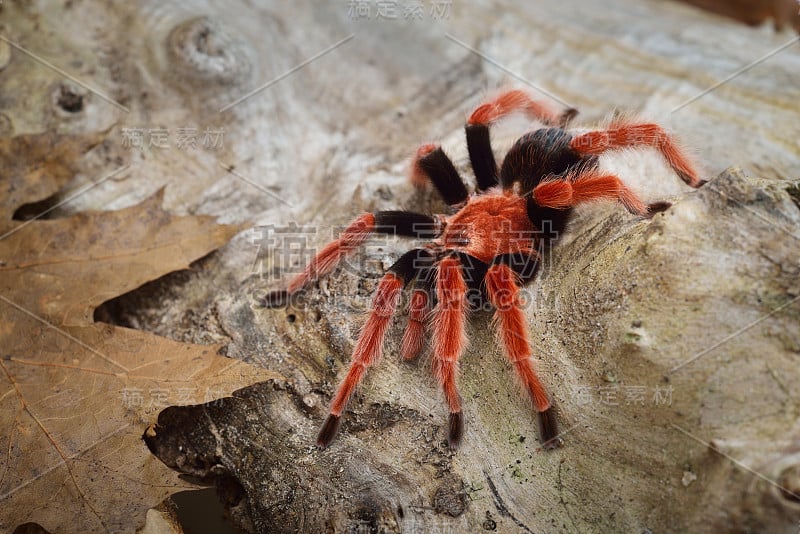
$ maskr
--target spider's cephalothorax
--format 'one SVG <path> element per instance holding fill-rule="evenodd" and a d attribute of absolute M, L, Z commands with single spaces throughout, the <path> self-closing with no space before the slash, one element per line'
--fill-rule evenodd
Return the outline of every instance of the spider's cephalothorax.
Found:
<path fill-rule="evenodd" d="M 617 176 L 599 172 L 597 156 L 604 151 L 628 147 L 647 146 L 657 148 L 681 179 L 694 188 L 704 183 L 670 136 L 657 124 L 616 120 L 607 128 L 573 136 L 564 129 L 576 112 L 573 108 L 559 114 L 519 90 L 509 90 L 476 108 L 466 124 L 466 140 L 478 190 L 471 195 L 451 161 L 436 144 L 419 147 L 412 168 L 412 181 L 419 186 L 432 182 L 454 214 L 433 216 L 405 211 L 385 211 L 361 215 L 345 229 L 338 239 L 324 247 L 303 271 L 292 280 L 286 290 L 272 291 L 263 300 L 267 307 L 284 306 L 289 296 L 332 270 L 342 257 L 362 243 L 372 232 L 428 239 L 429 245 L 406 252 L 391 267 L 379 283 L 368 318 L 355 347 L 350 366 L 333 399 L 328 416 L 318 436 L 317 445 L 326 447 L 337 433 L 346 404 L 368 368 L 379 359 L 386 330 L 405 286 L 412 285 L 408 322 L 401 346 L 402 359 L 413 359 L 422 348 L 426 325 L 433 331 L 433 369 L 443 391 L 450 411 L 448 441 L 454 449 L 463 435 L 464 422 L 457 384 L 458 361 L 466 346 L 465 325 L 470 307 L 480 301 L 494 306 L 499 338 L 539 417 L 541 438 L 546 448 L 558 445 L 558 427 L 551 399 L 534 370 L 528 328 L 518 298 L 519 288 L 535 276 L 542 254 L 565 227 L 574 205 L 598 199 L 615 199 L 636 215 L 649 216 L 670 206 L 664 202 L 646 205 Z M 522 112 L 550 126 L 525 134 L 510 149 L 498 170 L 490 142 L 489 125 L 513 112 Z"/>

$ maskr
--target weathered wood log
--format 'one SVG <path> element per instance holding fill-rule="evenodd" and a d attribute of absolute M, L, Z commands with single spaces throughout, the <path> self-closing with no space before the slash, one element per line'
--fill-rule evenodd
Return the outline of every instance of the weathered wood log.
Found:
<path fill-rule="evenodd" d="M 215 214 L 224 222 L 251 220 L 259 226 L 189 273 L 168 277 L 116 302 L 109 319 L 185 341 L 227 341 L 227 355 L 268 367 L 286 378 L 252 386 L 208 405 L 166 408 L 146 440 L 166 466 L 216 482 L 237 523 L 253 531 L 678 531 L 760 530 L 794 532 L 799 519 L 798 326 L 800 123 L 797 44 L 779 50 L 795 36 L 752 30 L 672 2 L 616 0 L 590 10 L 573 0 L 526 6 L 489 1 L 471 5 L 425 2 L 422 17 L 381 16 L 371 1 L 368 16 L 347 4 L 219 5 L 199 0 L 181 9 L 153 2 L 138 8 L 89 2 L 68 7 L 4 3 L 2 34 L 101 88 L 128 113 L 15 50 L 0 72 L 0 120 L 6 132 L 100 129 L 117 122 L 119 133 L 89 159 L 76 188 L 107 172 L 115 160 L 134 164 L 129 179 L 108 181 L 53 212 L 129 205 L 167 184 L 165 206 L 172 210 Z M 346 364 L 377 276 L 407 245 L 392 240 L 359 252 L 356 269 L 339 269 L 287 310 L 259 310 L 252 295 L 279 286 L 293 264 L 275 262 L 274 226 L 308 226 L 306 250 L 321 246 L 338 226 L 365 210 L 400 208 L 442 212 L 444 205 L 407 184 L 405 163 L 419 143 L 437 137 L 469 177 L 461 124 L 486 89 L 509 84 L 545 91 L 581 111 L 574 125 L 587 128 L 615 110 L 633 110 L 671 127 L 692 149 L 710 182 L 699 191 L 688 191 L 656 155 L 643 151 L 602 158 L 604 167 L 617 173 L 648 201 L 668 199 L 675 205 L 651 220 L 641 220 L 608 203 L 582 209 L 538 278 L 526 291 L 531 332 L 540 371 L 556 400 L 565 443 L 558 451 L 541 451 L 535 421 L 492 335 L 490 312 L 474 314 L 460 379 L 468 425 L 463 447 L 453 454 L 445 446 L 446 409 L 425 361 L 397 362 L 403 317 L 393 323 L 383 361 L 370 373 L 351 406 L 338 440 L 324 452 L 312 446 L 333 389 Z M 530 124 L 512 121 L 493 132 L 499 157 Z M 222 146 L 203 146 L 205 131 L 224 131 Z M 149 143 L 156 129 L 166 130 L 170 147 Z M 177 141 L 196 127 L 196 148 Z M 133 129 L 143 130 L 144 147 L 132 144 Z M 74 31 L 94 20 L 93 32 Z"/>
<path fill-rule="evenodd" d="M 529 315 L 543 375 L 554 391 L 564 432 L 562 449 L 547 452 L 539 445 L 532 411 L 513 383 L 512 372 L 491 337 L 488 313 L 474 314 L 471 346 L 463 360 L 461 380 L 468 426 L 463 446 L 455 454 L 447 450 L 445 413 L 425 365 L 397 363 L 398 330 L 390 338 L 386 360 L 372 374 L 347 413 L 339 440 L 322 452 L 312 445 L 330 394 L 354 338 L 352 314 L 337 296 L 358 284 L 359 274 L 342 272 L 328 282 L 326 296 L 310 290 L 305 305 L 285 311 L 253 311 L 249 303 L 236 303 L 227 312 L 226 331 L 239 332 L 238 349 L 247 354 L 267 354 L 289 373 L 301 371 L 303 380 L 259 384 L 211 405 L 170 408 L 161 413 L 148 445 L 168 465 L 188 474 L 217 479 L 236 514 L 257 531 L 381 531 L 471 531 L 496 523 L 503 530 L 724 530 L 748 527 L 788 532 L 795 525 L 797 477 L 795 353 L 798 343 L 797 245 L 789 235 L 776 238 L 776 226 L 791 230 L 800 222 L 800 212 L 784 189 L 760 186 L 736 170 L 719 176 L 698 192 L 687 195 L 651 221 L 639 220 L 610 207 L 586 213 L 553 255 L 551 265 L 531 288 Z M 773 486 L 746 468 L 780 485 Z"/>

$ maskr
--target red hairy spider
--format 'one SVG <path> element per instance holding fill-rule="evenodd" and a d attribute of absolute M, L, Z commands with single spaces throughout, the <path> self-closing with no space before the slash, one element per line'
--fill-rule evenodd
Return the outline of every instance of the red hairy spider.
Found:
<path fill-rule="evenodd" d="M 457 387 L 458 362 L 468 342 L 464 331 L 470 308 L 485 302 L 494 307 L 499 340 L 538 414 L 541 440 L 547 449 L 559 445 L 558 426 L 551 398 L 534 370 L 528 327 L 519 302 L 519 288 L 535 277 L 542 255 L 566 226 L 574 205 L 603 198 L 619 201 L 633 214 L 646 217 L 670 207 L 665 201 L 647 205 L 616 176 L 598 171 L 598 155 L 609 150 L 641 146 L 657 148 L 678 176 L 692 188 L 704 183 L 671 136 L 656 124 L 617 119 L 605 129 L 574 135 L 564 129 L 577 112 L 574 108 L 558 113 L 519 90 L 507 90 L 476 108 L 465 125 L 468 152 L 476 180 L 476 191 L 471 194 L 449 158 L 438 145 L 420 146 L 413 161 L 411 179 L 417 185 L 432 183 L 452 210 L 452 214 L 432 216 L 404 211 L 384 211 L 364 214 L 355 219 L 336 240 L 324 247 L 303 271 L 290 282 L 287 289 L 270 292 L 262 302 L 267 307 L 284 306 L 291 295 L 326 274 L 373 233 L 380 233 L 429 239 L 429 244 L 403 254 L 379 282 L 368 318 L 357 341 L 349 368 L 331 403 L 330 412 L 319 433 L 316 444 L 325 448 L 337 434 L 347 402 L 367 371 L 381 356 L 385 333 L 404 287 L 413 283 L 408 320 L 400 351 L 402 359 L 413 359 L 422 348 L 426 324 L 433 333 L 433 368 L 449 408 L 448 442 L 455 449 L 463 436 L 462 400 Z M 516 141 L 498 168 L 490 142 L 490 125 L 518 111 L 549 126 L 526 134 Z"/>

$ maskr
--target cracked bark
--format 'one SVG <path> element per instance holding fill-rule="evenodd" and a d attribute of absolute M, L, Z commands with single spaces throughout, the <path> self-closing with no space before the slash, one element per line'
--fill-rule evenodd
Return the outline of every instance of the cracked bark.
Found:
<path fill-rule="evenodd" d="M 551 265 L 529 289 L 539 303 L 530 315 L 543 374 L 554 391 L 564 432 L 562 449 L 548 453 L 539 448 L 532 413 L 513 386 L 509 370 L 491 339 L 488 313 L 474 314 L 471 346 L 463 360 L 462 384 L 469 427 L 460 451 L 447 451 L 444 412 L 424 364 L 395 361 L 403 320 L 395 321 L 384 362 L 372 373 L 348 410 L 339 439 L 326 451 L 312 446 L 335 383 L 345 365 L 347 349 L 291 353 L 283 371 L 302 379 L 256 385 L 211 405 L 165 409 L 147 442 L 156 455 L 178 471 L 239 482 L 245 508 L 232 507 L 235 516 L 259 531 L 401 531 L 475 530 L 483 527 L 489 513 L 500 530 L 668 529 L 694 530 L 767 526 L 778 531 L 792 528 L 798 504 L 784 492 L 744 471 L 704 443 L 713 442 L 718 450 L 792 489 L 796 470 L 796 381 L 779 390 L 755 376 L 777 366 L 781 375 L 794 376 L 797 341 L 797 243 L 774 228 L 800 225 L 800 212 L 783 187 L 761 185 L 738 171 L 730 171 L 676 200 L 670 209 L 648 221 L 636 218 L 613 206 L 598 207 L 583 213 L 553 253 Z M 240 318 L 232 330 L 253 330 L 251 344 L 276 334 L 281 347 L 322 347 L 341 328 L 351 344 L 354 334 L 336 296 L 356 281 L 356 273 L 339 272 L 328 279 L 329 296 L 310 289 L 304 309 L 252 310 L 250 303 L 237 303 L 223 315 Z M 204 418 L 219 426 L 225 453 L 218 454 L 214 428 Z M 759 389 L 759 395 L 737 393 L 744 387 Z M 589 390 L 594 398 L 589 403 L 576 386 Z M 686 485 L 686 472 L 699 478 Z M 334 367 L 324 360 L 333 351 Z M 646 398 L 631 399 L 644 388 Z"/>
<path fill-rule="evenodd" d="M 576 0 L 530 6 L 492 1 L 454 8 L 449 19 L 406 24 L 350 18 L 345 7 L 298 2 L 291 12 L 277 4 L 223 6 L 197 0 L 186 10 L 151 2 L 132 8 L 92 2 L 43 10 L 31 5 L 3 4 L 4 32 L 61 65 L 88 64 L 93 81 L 132 109 L 126 116 L 88 92 L 77 112 L 45 106 L 61 82 L 55 74 L 16 54 L 2 71 L 1 129 L 18 133 L 49 127 L 79 131 L 110 127 L 225 127 L 226 143 L 222 150 L 129 150 L 119 134 L 96 160 L 87 161 L 86 176 L 103 176 L 107 160 L 131 162 L 139 172 L 73 200 L 69 210 L 114 208 L 138 201 L 165 184 L 167 210 L 216 214 L 223 222 L 252 220 L 262 231 L 243 234 L 221 253 L 116 302 L 109 319 L 185 341 L 227 341 L 227 355 L 276 370 L 285 378 L 251 386 L 207 405 L 167 408 L 144 438 L 165 465 L 216 485 L 236 522 L 251 531 L 520 531 L 747 531 L 794 532 L 800 513 L 794 497 L 732 462 L 731 458 L 790 490 L 799 488 L 798 340 L 798 163 L 797 58 L 787 50 L 674 113 L 670 112 L 743 66 L 783 44 L 787 36 L 751 31 L 673 3 L 616 0 L 589 12 Z M 486 87 L 515 82 L 508 70 L 536 83 L 582 110 L 575 125 L 591 125 L 613 109 L 638 109 L 669 125 L 694 149 L 711 182 L 699 191 L 688 192 L 653 154 L 625 154 L 602 162 L 650 201 L 669 199 L 674 207 L 646 222 L 606 204 L 583 208 L 536 280 L 526 289 L 531 335 L 542 376 L 557 401 L 565 445 L 553 452 L 539 450 L 535 420 L 492 336 L 489 313 L 474 313 L 460 379 L 468 425 L 462 449 L 452 454 L 445 445 L 446 413 L 426 360 L 401 364 L 396 357 L 405 315 L 392 323 L 383 361 L 371 371 L 350 406 L 339 437 L 327 451 L 312 446 L 335 384 L 346 364 L 376 279 L 407 244 L 390 241 L 359 253 L 360 270 L 340 270 L 305 293 L 300 304 L 287 310 L 256 310 L 251 296 L 279 284 L 286 267 L 270 262 L 264 225 L 298 224 L 318 227 L 305 245 L 318 248 L 337 226 L 363 211 L 381 209 L 444 210 L 439 201 L 408 186 L 403 163 L 419 142 L 438 137 L 468 177 L 461 124 Z M 216 111 L 352 33 L 357 38 L 221 115 Z M 530 125 L 516 123 L 493 132 L 499 156 Z M 198 63 L 192 45 L 224 47 L 231 62 Z M 93 32 L 74 32 L 88 20 L 103 21 Z M 473 46 L 490 61 L 461 47 L 444 33 Z M 260 189 L 220 169 L 229 166 Z M 206 27 L 208 41 L 188 38 Z M 702 352 L 690 365 L 670 370 Z M 722 172 L 735 163 L 745 171 Z"/>

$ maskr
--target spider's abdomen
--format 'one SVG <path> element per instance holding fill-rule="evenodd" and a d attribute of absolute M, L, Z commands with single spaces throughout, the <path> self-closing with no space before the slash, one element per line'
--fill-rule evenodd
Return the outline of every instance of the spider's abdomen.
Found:
<path fill-rule="evenodd" d="M 519 193 L 523 195 L 533 190 L 543 178 L 549 175 L 559 176 L 582 163 L 595 164 L 597 158 L 584 158 L 570 147 L 571 135 L 561 128 L 545 128 L 528 133 L 521 137 L 511 148 L 503 161 L 500 172 L 500 183 L 504 190 L 512 187 L 515 181 L 520 181 L 520 188 Z"/>
<path fill-rule="evenodd" d="M 445 231 L 442 238 L 444 248 L 463 252 L 488 264 L 497 255 L 535 250 L 537 233 L 527 214 L 527 199 L 511 193 L 498 191 L 472 197 L 462 209 L 447 220 Z"/>

